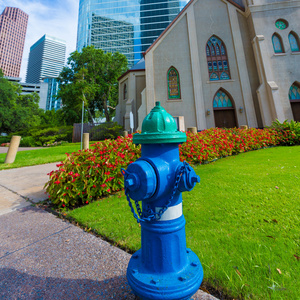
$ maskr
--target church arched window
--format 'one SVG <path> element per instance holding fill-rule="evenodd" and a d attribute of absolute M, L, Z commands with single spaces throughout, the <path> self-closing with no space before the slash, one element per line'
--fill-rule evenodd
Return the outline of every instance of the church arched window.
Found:
<path fill-rule="evenodd" d="M 206 45 L 207 63 L 209 75 L 209 79 L 210 81 L 221 80 L 226 80 L 230 79 L 230 75 L 229 68 L 228 59 L 225 45 L 222 40 L 216 37 L 217 36 L 212 36 L 208 41 Z"/>
<path fill-rule="evenodd" d="M 272 37 L 272 41 L 275 54 L 276 53 L 284 53 L 284 50 L 282 40 L 279 34 L 275 33 L 274 33 Z"/>
<path fill-rule="evenodd" d="M 289 39 L 290 47 L 292 52 L 298 52 L 300 51 L 299 46 L 299 38 L 296 33 L 292 32 L 290 32 L 288 37 Z"/>
<path fill-rule="evenodd" d="M 289 98 L 293 115 L 293 119 L 298 122 L 300 122 L 300 86 L 299 82 L 294 82 L 291 86 L 289 90 Z"/>
<path fill-rule="evenodd" d="M 127 98 L 127 85 L 125 82 L 123 89 L 123 99 L 126 100 Z"/>
<path fill-rule="evenodd" d="M 181 98 L 180 83 L 179 74 L 176 68 L 172 66 L 172 67 L 169 68 L 167 75 L 168 93 L 168 99 L 179 99 Z"/>

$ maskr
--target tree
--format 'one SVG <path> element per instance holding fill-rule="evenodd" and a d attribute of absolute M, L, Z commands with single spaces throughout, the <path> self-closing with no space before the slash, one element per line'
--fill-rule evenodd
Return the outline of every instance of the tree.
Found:
<path fill-rule="evenodd" d="M 31 127 L 40 125 L 40 115 L 42 111 L 39 107 L 39 95 L 36 93 L 22 95 L 22 90 L 21 86 L 17 83 L 13 83 L 5 79 L 2 72 L 0 68 L 0 133 L 2 132 L 9 133 L 23 129 L 25 130 Z"/>
<path fill-rule="evenodd" d="M 97 49 L 93 46 L 89 46 L 82 49 L 82 52 L 74 51 L 68 59 L 67 65 L 62 71 L 59 77 L 60 89 L 57 96 L 62 99 L 63 105 L 63 110 L 67 119 L 67 123 L 80 122 L 81 118 L 82 101 L 84 101 L 85 106 L 88 110 L 91 121 L 97 111 L 103 112 L 107 122 L 111 120 L 118 99 L 118 83 L 117 79 L 127 70 L 127 61 L 126 56 L 118 52 L 114 53 L 106 53 L 101 49 Z"/>

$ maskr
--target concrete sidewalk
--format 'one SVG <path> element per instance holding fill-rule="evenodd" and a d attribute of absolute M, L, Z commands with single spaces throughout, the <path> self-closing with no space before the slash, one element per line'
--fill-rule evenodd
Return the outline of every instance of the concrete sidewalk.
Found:
<path fill-rule="evenodd" d="M 47 199 L 47 196 L 43 187 L 50 177 L 46 174 L 51 171 L 57 169 L 56 164 L 58 163 L 47 164 L 13 169 L 4 170 L 0 171 L 0 215 L 14 210 L 19 209 L 24 207 Z"/>
<path fill-rule="evenodd" d="M 0 299 L 92 299 L 136 299 L 126 281 L 126 270 L 130 258 L 129 254 L 115 247 L 74 225 L 38 208 L 29 206 L 33 203 L 46 199 L 43 187 L 48 178 L 47 173 L 57 168 L 55 163 L 37 166 L 0 171 Z M 216 298 L 199 290 L 192 298 L 200 300 L 215 300 Z"/>

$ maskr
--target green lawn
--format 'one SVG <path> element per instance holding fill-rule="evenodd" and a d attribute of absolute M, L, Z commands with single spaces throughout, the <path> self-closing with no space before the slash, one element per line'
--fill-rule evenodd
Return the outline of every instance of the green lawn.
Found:
<path fill-rule="evenodd" d="M 187 222 L 186 227 L 187 244 L 199 257 L 204 269 L 204 279 L 212 286 L 235 298 L 244 299 L 300 299 L 300 280 L 300 146 L 292 147 L 278 147 L 249 152 L 222 159 L 214 163 L 195 167 L 196 172 L 201 178 L 201 183 L 196 186 L 192 192 L 183 194 L 184 214 Z M 117 245 L 130 251 L 136 251 L 140 246 L 140 228 L 133 217 L 125 198 L 119 194 L 71 211 L 67 215 L 84 226 L 95 231 Z"/>
<path fill-rule="evenodd" d="M 66 153 L 71 153 L 80 150 L 80 143 L 71 143 L 69 144 L 64 144 L 60 146 L 46 148 L 42 148 L 37 150 L 21 151 L 18 152 L 14 163 L 12 164 L 4 164 L 6 153 L 0 154 L 0 170 L 14 168 L 36 165 L 48 163 L 61 161 L 66 158 Z"/>

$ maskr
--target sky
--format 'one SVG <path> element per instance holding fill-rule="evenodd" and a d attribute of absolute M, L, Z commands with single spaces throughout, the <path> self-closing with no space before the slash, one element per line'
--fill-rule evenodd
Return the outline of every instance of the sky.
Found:
<path fill-rule="evenodd" d="M 66 41 L 66 58 L 68 58 L 70 53 L 76 50 L 77 29 L 78 17 L 79 0 L 0 0 L 0 15 L 6 6 L 19 8 L 29 15 L 28 24 L 22 62 L 20 76 L 22 78 L 22 82 L 25 82 L 28 59 L 30 47 L 45 34 L 61 39 Z"/>

